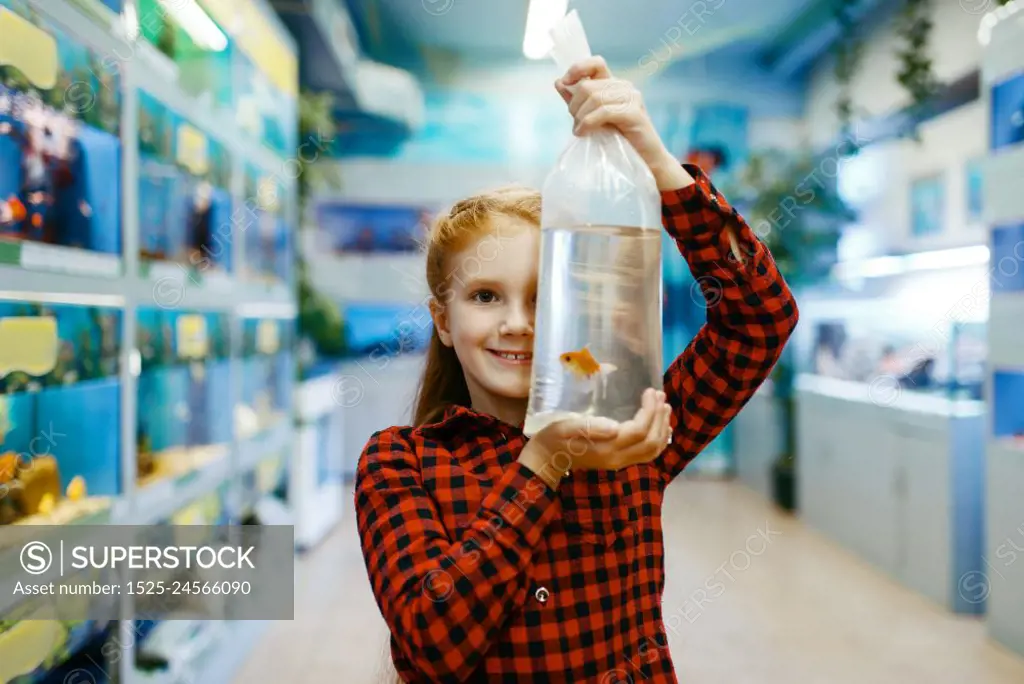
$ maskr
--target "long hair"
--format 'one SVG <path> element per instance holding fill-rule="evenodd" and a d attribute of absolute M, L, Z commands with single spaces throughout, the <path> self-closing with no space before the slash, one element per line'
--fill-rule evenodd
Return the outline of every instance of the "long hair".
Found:
<path fill-rule="evenodd" d="M 448 213 L 439 215 L 433 223 L 426 241 L 426 279 L 436 306 L 445 307 L 450 290 L 447 286 L 458 274 L 453 271 L 450 262 L 452 256 L 493 229 L 493 219 L 502 216 L 520 219 L 540 227 L 541 197 L 538 191 L 518 186 L 507 186 L 462 200 L 454 205 Z M 434 328 L 427 352 L 425 369 L 421 378 L 414 409 L 414 424 L 418 426 L 438 420 L 450 404 L 468 406 L 471 402 L 465 375 L 454 349 L 445 345 Z"/>

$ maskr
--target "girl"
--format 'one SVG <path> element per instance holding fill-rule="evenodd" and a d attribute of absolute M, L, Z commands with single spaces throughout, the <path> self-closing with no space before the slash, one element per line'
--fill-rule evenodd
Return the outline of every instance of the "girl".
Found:
<path fill-rule="evenodd" d="M 677 682 L 661 617 L 664 554 L 660 515 L 665 488 L 731 420 L 768 375 L 797 323 L 797 306 L 767 250 L 697 166 L 679 164 L 661 142 L 633 86 L 613 78 L 602 58 L 593 58 L 575 65 L 555 84 L 574 118 L 574 132 L 581 136 L 607 125 L 617 128 L 647 162 L 662 194 L 664 227 L 675 240 L 707 298 L 707 323 L 665 374 L 664 388 L 647 390 L 637 416 L 621 424 L 569 420 L 553 424 L 527 440 L 521 431 L 529 395 L 541 204 L 538 192 L 513 188 L 465 199 L 437 220 L 428 243 L 427 268 L 434 328 L 412 427 L 393 427 L 372 435 L 357 468 L 355 499 L 363 553 L 375 598 L 391 634 L 391 656 L 404 682 Z"/>

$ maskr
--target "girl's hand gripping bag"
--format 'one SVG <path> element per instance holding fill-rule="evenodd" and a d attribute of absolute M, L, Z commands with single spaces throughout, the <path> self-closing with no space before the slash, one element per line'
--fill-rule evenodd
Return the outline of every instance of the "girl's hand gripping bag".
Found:
<path fill-rule="evenodd" d="M 662 337 L 661 198 L 651 171 L 629 142 L 614 129 L 573 138 L 547 177 L 542 192 L 542 234 L 531 392 L 523 431 L 531 436 L 552 422 L 574 416 L 606 417 L 621 422 L 631 419 L 640 408 L 644 389 L 662 387 Z M 578 14 L 573 10 L 552 31 L 552 56 L 562 71 L 591 55 Z"/>

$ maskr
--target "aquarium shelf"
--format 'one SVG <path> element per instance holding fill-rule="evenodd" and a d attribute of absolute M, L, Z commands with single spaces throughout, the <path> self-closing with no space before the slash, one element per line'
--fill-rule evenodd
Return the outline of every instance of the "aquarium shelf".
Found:
<path fill-rule="evenodd" d="M 269 629 L 271 623 L 267 621 L 245 621 L 232 623 L 225 633 L 208 648 L 205 655 L 197 657 L 194 662 L 190 662 L 183 673 L 176 675 L 169 671 L 148 673 L 130 669 L 126 684 L 222 684 L 233 681 L 237 672 L 251 651 L 258 646 L 260 641 Z"/>
<path fill-rule="evenodd" d="M 126 277 L 100 278 L 91 275 L 30 269 L 0 263 L 0 299 L 120 307 L 128 304 L 209 311 L 235 311 L 241 315 L 254 317 L 287 318 L 294 316 L 297 309 L 290 289 L 283 285 L 272 286 L 261 283 L 247 283 L 224 278 L 205 279 L 195 282 L 177 266 L 153 270 L 151 274 L 166 273 L 157 277 L 135 278 Z"/>
<path fill-rule="evenodd" d="M 295 433 L 291 421 L 286 419 L 282 421 L 277 425 L 262 433 L 240 443 L 238 451 L 238 464 L 237 469 L 240 474 L 245 474 L 257 467 L 262 461 L 286 449 L 290 451 Z"/>
<path fill-rule="evenodd" d="M 32 0 L 33 7 L 75 36 L 114 60 L 119 54 L 130 59 L 134 48 L 126 40 L 123 24 L 120 15 L 96 0 Z"/>
<path fill-rule="evenodd" d="M 0 264 L 19 267 L 30 270 L 39 270 L 102 278 L 117 278 L 123 273 L 123 261 L 119 255 L 99 253 L 94 251 L 41 243 L 0 238 Z"/>
<path fill-rule="evenodd" d="M 57 12 L 65 9 L 70 6 L 74 8 L 78 13 L 92 21 L 100 28 L 106 31 L 108 35 L 123 36 L 123 24 L 120 14 L 98 0 L 76 0 L 72 3 L 67 3 L 51 0 L 33 0 L 39 7 L 58 18 Z M 76 28 L 72 26 L 68 28 Z"/>
<path fill-rule="evenodd" d="M 215 109 L 207 96 L 196 97 L 186 92 L 178 85 L 174 66 L 169 59 L 147 42 L 140 40 L 133 48 L 139 58 L 131 62 L 130 72 L 135 85 L 184 117 L 208 136 L 220 142 L 241 158 L 255 164 L 262 171 L 276 176 L 288 184 L 295 178 L 294 164 L 288 166 L 285 159 L 263 145 L 239 135 L 240 125 L 226 113 Z"/>
<path fill-rule="evenodd" d="M 243 158 L 247 159 L 267 173 L 276 174 L 290 182 L 294 177 L 294 170 L 289 176 L 284 159 L 271 150 L 238 134 L 240 125 L 225 113 L 216 111 L 207 98 L 191 96 L 177 84 L 177 66 L 149 43 L 141 38 L 131 42 L 125 41 L 123 24 L 120 16 L 95 0 L 33 0 L 33 5 L 38 7 L 48 18 L 60 25 L 106 56 L 100 68 L 107 69 L 121 68 L 128 81 L 127 87 L 142 88 L 190 119 L 207 134 L 219 140 Z"/>
<path fill-rule="evenodd" d="M 169 477 L 138 488 L 134 497 L 131 523 L 141 525 L 156 524 L 167 520 L 177 511 L 199 498 L 215 490 L 232 475 L 230 458 L 226 454 L 189 473 L 173 477 Z"/>

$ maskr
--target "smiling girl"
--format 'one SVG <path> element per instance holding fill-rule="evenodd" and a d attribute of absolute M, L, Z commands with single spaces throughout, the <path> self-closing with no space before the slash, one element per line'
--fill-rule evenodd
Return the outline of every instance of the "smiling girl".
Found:
<path fill-rule="evenodd" d="M 358 465 L 354 498 L 364 557 L 375 599 L 391 633 L 391 657 L 404 682 L 676 682 L 660 610 L 664 582 L 661 510 L 666 487 L 732 419 L 769 374 L 798 321 L 796 302 L 765 247 L 697 166 L 679 164 L 664 147 L 632 85 L 613 78 L 603 60 L 594 57 L 572 67 L 555 85 L 571 112 L 577 136 L 611 125 L 629 141 L 649 166 L 661 193 L 664 226 L 708 295 L 707 323 L 664 374 L 664 387 L 648 389 L 638 414 L 623 423 L 574 419 L 554 423 L 528 439 L 522 431 L 530 388 L 542 202 L 538 192 L 514 187 L 465 199 L 436 221 L 429 238 L 426 266 L 434 328 L 412 426 L 388 428 L 371 436 Z M 624 88 L 632 95 L 623 106 Z"/>

